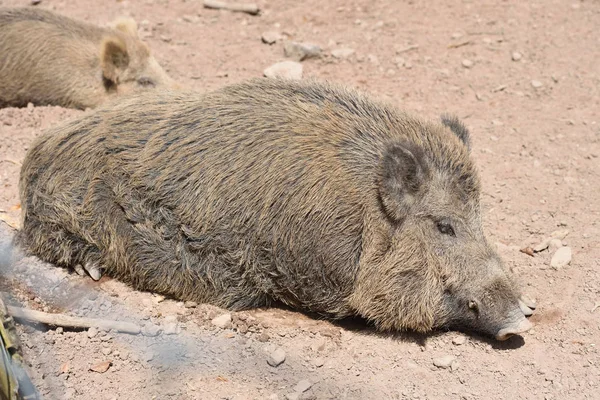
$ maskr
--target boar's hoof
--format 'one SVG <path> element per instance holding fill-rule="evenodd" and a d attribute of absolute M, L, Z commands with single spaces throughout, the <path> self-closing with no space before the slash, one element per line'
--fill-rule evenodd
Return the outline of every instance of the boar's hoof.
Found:
<path fill-rule="evenodd" d="M 536 308 L 536 302 L 532 300 L 528 297 L 524 295 L 522 295 L 520 299 L 521 302 L 526 306 L 532 310 L 535 310 Z"/>
<path fill-rule="evenodd" d="M 525 302 L 523 300 L 519 299 L 519 307 L 526 317 L 528 317 L 532 315 L 533 313 L 533 309 L 527 306 Z"/>
<path fill-rule="evenodd" d="M 510 323 L 509 325 L 499 330 L 496 335 L 496 339 L 500 341 L 506 340 L 514 335 L 520 334 L 525 332 L 532 328 L 533 324 L 527 320 L 523 315 L 520 319 L 515 322 Z"/>
<path fill-rule="evenodd" d="M 85 276 L 87 275 L 84 269 L 81 264 L 78 264 L 74 266 L 74 267 L 75 272 L 80 276 Z"/>
<path fill-rule="evenodd" d="M 102 276 L 102 274 L 103 268 L 101 267 L 96 263 L 92 262 L 89 262 L 84 264 L 85 269 L 89 275 L 93 280 L 98 281 Z"/>

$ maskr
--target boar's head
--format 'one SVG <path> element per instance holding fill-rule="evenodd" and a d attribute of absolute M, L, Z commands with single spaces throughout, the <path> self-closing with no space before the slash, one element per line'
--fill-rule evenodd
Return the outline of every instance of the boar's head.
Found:
<path fill-rule="evenodd" d="M 100 58 L 104 85 L 108 92 L 121 94 L 158 87 L 178 89 L 179 85 L 169 77 L 151 54 L 149 47 L 138 38 L 136 22 L 130 18 L 121 18 L 113 23 L 113 33 L 105 37 L 101 45 L 101 51 Z"/>
<path fill-rule="evenodd" d="M 455 329 L 479 332 L 502 340 L 528 330 L 532 325 L 527 319 L 535 305 L 521 296 L 519 290 L 498 256 L 486 239 L 482 226 L 480 207 L 480 186 L 477 174 L 469 155 L 469 136 L 467 130 L 457 119 L 445 117 L 439 126 L 419 127 L 409 140 L 390 143 L 384 151 L 380 164 L 378 196 L 387 229 L 381 229 L 371 245 L 374 249 L 359 270 L 353 302 L 358 311 L 383 329 L 410 329 L 427 332 L 432 329 Z M 438 134 L 419 133 L 418 129 L 436 129 Z"/>

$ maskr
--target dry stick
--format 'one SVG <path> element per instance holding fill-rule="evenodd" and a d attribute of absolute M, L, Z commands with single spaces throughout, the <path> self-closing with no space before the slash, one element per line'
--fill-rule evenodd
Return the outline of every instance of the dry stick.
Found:
<path fill-rule="evenodd" d="M 398 54 L 413 50 L 419 48 L 419 45 L 411 45 L 396 51 L 396 54 Z"/>
<path fill-rule="evenodd" d="M 468 45 L 472 43 L 471 40 L 466 40 L 461 42 L 450 44 L 449 43 L 448 48 L 458 48 L 463 46 Z"/>
<path fill-rule="evenodd" d="M 258 5 L 251 3 L 226 3 L 221 1 L 215 0 L 204 0 L 203 4 L 205 8 L 216 9 L 222 9 L 232 11 L 244 12 L 253 15 L 257 15 L 260 11 Z"/>
<path fill-rule="evenodd" d="M 86 328 L 95 327 L 107 331 L 112 329 L 121 332 L 133 334 L 139 334 L 141 330 L 139 326 L 133 323 L 99 319 L 74 317 L 61 314 L 54 314 L 16 307 L 8 305 L 7 309 L 13 318 L 23 320 L 50 325 L 75 328 Z"/>
<path fill-rule="evenodd" d="M 14 164 L 18 166 L 19 166 L 23 165 L 19 162 L 11 159 L 4 159 L 0 160 L 0 162 L 6 162 Z"/>

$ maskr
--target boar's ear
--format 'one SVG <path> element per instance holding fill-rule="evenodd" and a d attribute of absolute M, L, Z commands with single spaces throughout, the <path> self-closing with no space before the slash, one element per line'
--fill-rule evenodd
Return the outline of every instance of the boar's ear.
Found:
<path fill-rule="evenodd" d="M 125 42 L 119 38 L 114 36 L 111 36 L 104 39 L 101 46 L 101 65 L 104 78 L 114 84 L 118 84 L 119 75 L 126 69 L 129 63 L 129 56 Z"/>
<path fill-rule="evenodd" d="M 398 222 L 402 221 L 406 216 L 417 199 L 419 194 L 429 175 L 426 158 L 421 148 L 413 144 L 407 143 L 392 143 L 386 150 L 381 162 L 381 174 L 379 186 L 379 194 L 384 209 L 391 219 Z"/>
<path fill-rule="evenodd" d="M 130 35 L 134 37 L 138 37 L 138 28 L 137 24 L 134 19 L 127 17 L 119 17 L 110 25 L 115 29 Z"/>
<path fill-rule="evenodd" d="M 470 139 L 470 134 L 468 130 L 462 122 L 455 116 L 447 115 L 446 114 L 441 116 L 441 120 L 443 125 L 447 126 L 465 145 L 469 151 L 471 146 Z"/>

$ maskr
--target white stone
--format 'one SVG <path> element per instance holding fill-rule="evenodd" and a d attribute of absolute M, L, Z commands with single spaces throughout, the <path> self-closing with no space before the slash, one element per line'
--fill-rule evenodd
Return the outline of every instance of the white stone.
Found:
<path fill-rule="evenodd" d="M 572 252 L 570 247 L 566 246 L 558 249 L 553 256 L 551 260 L 551 267 L 555 269 L 559 269 L 571 263 L 572 256 Z"/>
<path fill-rule="evenodd" d="M 302 78 L 303 68 L 302 64 L 298 62 L 292 61 L 284 61 L 272 65 L 264 70 L 264 75 L 269 78 L 278 78 L 293 79 L 297 80 Z"/>

